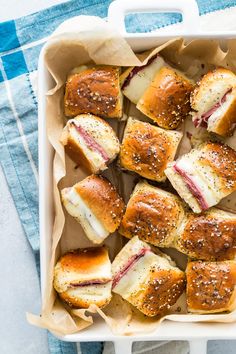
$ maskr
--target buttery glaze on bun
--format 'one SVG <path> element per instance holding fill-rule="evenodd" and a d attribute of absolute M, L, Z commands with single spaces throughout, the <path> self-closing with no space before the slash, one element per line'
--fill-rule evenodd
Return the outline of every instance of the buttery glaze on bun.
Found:
<path fill-rule="evenodd" d="M 96 66 L 90 67 L 82 66 L 78 68 L 71 73 L 68 78 L 66 84 L 64 100 L 64 105 L 65 115 L 69 117 L 74 117 L 80 114 L 88 113 L 107 118 L 122 118 L 122 95 L 120 89 L 119 77 L 120 71 L 120 67 L 100 65 L 102 66 Z"/>
<path fill-rule="evenodd" d="M 236 215 L 216 208 L 210 208 L 207 212 L 199 214 L 188 213 L 178 233 L 174 246 L 181 252 L 194 259 L 199 259 L 209 261 L 214 261 L 235 259 L 236 253 Z"/>
<path fill-rule="evenodd" d="M 176 161 L 170 164 L 165 173 L 175 189 L 179 194 L 192 209 L 194 212 L 199 213 L 219 203 L 221 199 L 236 191 L 236 151 L 224 144 L 213 142 L 207 142 L 202 144 L 197 148 L 193 149 L 187 154 L 182 156 Z"/>
<path fill-rule="evenodd" d="M 160 182 L 165 180 L 166 178 L 164 171 L 166 168 L 169 162 L 173 161 L 180 141 L 182 137 L 182 133 L 175 131 L 167 131 L 145 122 L 140 121 L 129 117 L 125 130 L 120 153 L 120 164 L 122 168 L 135 172 L 146 178 Z"/>
<path fill-rule="evenodd" d="M 234 310 L 236 305 L 236 262 L 234 261 L 210 262 L 194 261 L 189 263 L 186 270 L 187 284 L 187 303 L 189 312 L 202 314 L 211 313 L 217 313 Z"/>
<path fill-rule="evenodd" d="M 185 118 L 189 115 L 191 107 L 190 106 L 190 94 L 193 88 L 193 83 L 181 73 L 169 67 L 162 67 L 157 73 L 150 85 L 145 91 L 137 104 L 137 108 L 144 114 L 150 118 L 161 127 L 167 129 L 176 129 Z"/>
<path fill-rule="evenodd" d="M 119 229 L 119 233 L 126 237 L 130 238 L 137 236 L 142 240 L 150 243 L 156 246 L 163 247 L 169 247 L 173 242 L 176 237 L 184 215 L 184 208 L 183 204 L 179 198 L 159 188 L 152 186 L 145 182 L 139 182 L 136 186 L 127 205 L 126 211 L 123 218 Z"/>
<path fill-rule="evenodd" d="M 98 244 L 102 243 L 105 238 L 111 233 L 112 233 L 119 227 L 124 210 L 124 203 L 114 187 L 108 180 L 101 176 L 91 175 L 73 186 L 68 188 L 64 188 L 61 192 L 63 204 L 69 214 L 75 218 L 82 226 L 87 236 L 93 243 Z"/>
<path fill-rule="evenodd" d="M 231 134 L 236 124 L 236 75 L 230 70 L 222 68 L 217 69 L 207 73 L 198 83 L 191 96 L 191 102 L 193 122 L 196 127 L 205 127 L 208 131 L 216 133 L 219 135 L 226 136 Z"/>
<path fill-rule="evenodd" d="M 61 141 L 65 148 L 66 153 L 78 164 L 81 165 L 91 173 L 95 173 L 96 174 L 106 169 L 109 163 L 111 163 L 116 157 L 120 150 L 119 141 L 113 129 L 107 122 L 100 118 L 89 114 L 82 114 L 72 119 L 69 120 L 62 132 Z"/>
<path fill-rule="evenodd" d="M 163 314 L 175 303 L 184 290 L 185 286 L 185 273 L 175 266 L 169 257 L 161 253 L 155 254 L 147 243 L 140 241 L 136 235 L 127 243 L 116 257 L 112 264 L 112 272 L 113 276 L 112 291 L 120 295 L 126 300 L 147 316 L 154 316 Z"/>
<path fill-rule="evenodd" d="M 107 249 L 103 247 L 96 248 L 78 249 L 67 253 L 60 258 L 55 267 L 54 272 L 54 287 L 61 299 L 74 308 L 87 308 L 92 304 L 94 304 L 101 308 L 107 305 L 111 299 L 111 289 L 112 283 L 111 264 L 109 258 Z"/>

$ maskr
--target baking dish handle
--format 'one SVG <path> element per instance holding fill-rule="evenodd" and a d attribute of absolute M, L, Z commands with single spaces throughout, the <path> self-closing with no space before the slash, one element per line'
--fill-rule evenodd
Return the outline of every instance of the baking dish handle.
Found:
<path fill-rule="evenodd" d="M 108 21 L 115 27 L 116 27 L 123 36 L 126 36 L 132 34 L 126 32 L 125 21 L 125 17 L 127 14 L 138 13 L 143 13 L 172 12 L 181 13 L 183 20 L 181 29 L 178 31 L 178 35 L 181 34 L 187 34 L 189 35 L 199 33 L 200 29 L 199 20 L 199 12 L 197 2 L 194 0 L 165 0 L 161 1 L 153 0 L 137 0 L 133 1 L 125 0 L 114 0 L 110 5 L 108 11 Z M 151 32 L 145 33 L 147 37 L 154 34 Z M 156 36 L 158 34 L 155 32 Z M 163 36 L 163 31 L 161 35 Z"/>
<path fill-rule="evenodd" d="M 201 339 L 190 340 L 189 343 L 190 349 L 189 354 L 207 354 L 207 340 Z"/>
<path fill-rule="evenodd" d="M 196 339 L 194 340 L 189 341 L 189 345 L 190 349 L 189 354 L 207 354 L 207 340 L 201 339 L 198 340 Z M 115 354 L 132 354 L 132 341 L 128 340 L 122 340 L 120 341 L 116 341 L 114 342 Z"/>
<path fill-rule="evenodd" d="M 114 344 L 115 354 L 132 354 L 132 341 L 128 340 L 122 340 L 120 341 L 115 341 Z"/>

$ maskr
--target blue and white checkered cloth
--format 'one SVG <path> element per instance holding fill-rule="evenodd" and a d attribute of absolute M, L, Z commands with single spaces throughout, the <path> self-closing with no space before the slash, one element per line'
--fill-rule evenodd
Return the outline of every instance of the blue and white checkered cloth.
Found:
<path fill-rule="evenodd" d="M 35 254 L 36 263 L 39 271 L 39 231 L 38 208 L 38 155 L 37 146 L 38 142 L 37 135 L 37 88 L 36 83 L 38 58 L 41 49 L 47 38 L 55 29 L 61 23 L 68 18 L 79 15 L 94 15 L 106 18 L 110 0 L 73 0 L 19 19 L 0 23 L 0 150 L 0 160 L 25 233 Z M 179 14 L 140 14 L 126 17 L 126 24 L 128 32 L 145 32 L 176 23 L 182 20 Z M 211 12 L 228 8 L 228 11 L 236 5 L 236 0 L 197 0 L 201 15 Z M 77 354 L 76 344 L 72 343 L 61 342 L 49 334 L 49 347 L 52 354 Z M 81 343 L 81 354 L 101 354 L 103 350 L 103 343 Z"/>

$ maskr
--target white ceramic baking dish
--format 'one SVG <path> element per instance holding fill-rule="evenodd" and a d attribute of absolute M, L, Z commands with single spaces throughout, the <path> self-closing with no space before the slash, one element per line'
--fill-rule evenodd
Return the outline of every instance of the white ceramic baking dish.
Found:
<path fill-rule="evenodd" d="M 116 0 L 110 5 L 108 13 L 108 21 L 117 28 L 135 51 L 139 51 L 149 49 L 165 41 L 175 37 L 182 36 L 188 40 L 199 38 L 214 38 L 222 40 L 222 45 L 226 39 L 232 38 L 236 38 L 236 33 L 230 32 L 209 34 L 201 32 L 199 25 L 199 17 L 197 3 L 193 0 L 165 0 L 161 3 L 155 0 L 150 0 L 146 1 L 142 0 L 129 1 L 125 0 Z M 75 334 L 60 337 L 61 340 L 77 342 L 96 341 L 110 341 L 114 342 L 116 354 L 127 354 L 131 353 L 132 347 L 132 343 L 136 341 L 171 340 L 188 340 L 190 344 L 190 350 L 191 354 L 206 354 L 207 340 L 212 339 L 236 339 L 236 324 L 224 323 L 188 323 L 172 322 L 167 320 L 162 323 L 155 332 L 140 335 L 126 336 L 115 336 L 110 330 L 103 320 L 96 318 L 94 324 L 85 330 Z M 40 226 L 41 266 L 41 280 L 42 294 L 44 294 L 45 286 L 45 282 L 51 251 L 51 239 L 54 216 L 52 189 L 53 149 L 47 138 L 45 117 L 46 115 L 46 92 L 53 86 L 53 81 L 46 68 L 44 62 L 44 49 L 42 49 L 39 61 L 39 107 L 38 111 L 39 119 L 39 175 L 40 181 L 39 192 Z M 142 34 L 138 33 L 127 33 L 124 24 L 125 15 L 129 13 L 139 13 L 155 12 L 177 12 L 182 14 L 183 20 L 181 26 L 175 27 L 175 32 L 171 27 L 163 30 L 159 33 L 154 32 Z"/>

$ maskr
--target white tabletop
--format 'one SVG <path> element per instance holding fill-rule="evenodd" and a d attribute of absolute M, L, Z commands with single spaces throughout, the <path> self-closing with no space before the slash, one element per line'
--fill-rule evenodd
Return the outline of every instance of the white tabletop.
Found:
<path fill-rule="evenodd" d="M 39 314 L 41 305 L 40 300 L 39 282 L 33 255 L 29 244 L 24 234 L 3 173 L 0 167 L 0 223 L 1 227 L 0 238 L 0 273 L 1 285 L 0 308 L 0 354 L 48 354 L 47 336 L 46 331 L 42 330 L 27 323 L 26 316 L 27 311 Z M 60 0 L 0 0 L 0 22 L 20 17 L 61 2 Z"/>
<path fill-rule="evenodd" d="M 1 227 L 0 238 L 0 272 L 1 286 L 0 309 L 0 354 L 48 354 L 47 338 L 46 331 L 40 329 L 32 326 L 27 323 L 25 315 L 26 311 L 32 312 L 38 314 L 40 311 L 40 298 L 39 283 L 32 252 L 29 244 L 24 234 L 1 168 L 0 169 L 0 223 Z M 62 2 L 61 0 L 0 0 L 0 22 L 26 15 L 55 4 Z M 216 341 L 209 343 L 208 354 L 236 354 L 236 341 Z M 165 354 L 165 352 L 160 348 L 159 354 Z"/>

